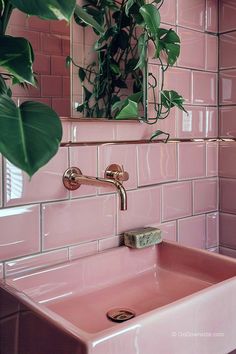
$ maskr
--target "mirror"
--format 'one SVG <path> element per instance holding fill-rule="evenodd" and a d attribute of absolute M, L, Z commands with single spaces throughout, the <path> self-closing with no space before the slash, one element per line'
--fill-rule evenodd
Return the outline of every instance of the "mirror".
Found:
<path fill-rule="evenodd" d="M 180 40 L 174 30 L 160 28 L 160 16 L 159 9 L 164 1 L 156 0 L 151 4 L 147 4 L 142 0 L 125 0 L 121 2 L 114 0 L 87 0 L 81 5 L 77 5 L 72 26 L 72 36 L 71 57 L 67 59 L 72 69 L 72 116 L 75 117 L 92 119 L 96 118 L 117 119 L 115 120 L 137 119 L 153 125 L 159 119 L 163 119 L 167 117 L 172 107 L 177 106 L 183 110 L 183 98 L 174 91 L 164 91 L 164 73 L 170 66 L 174 65 L 178 57 L 180 48 Z M 162 73 L 159 81 L 154 72 L 148 72 L 148 50 L 160 66 Z M 150 95 L 154 104 L 155 117 L 148 117 L 148 90 L 152 91 Z"/>

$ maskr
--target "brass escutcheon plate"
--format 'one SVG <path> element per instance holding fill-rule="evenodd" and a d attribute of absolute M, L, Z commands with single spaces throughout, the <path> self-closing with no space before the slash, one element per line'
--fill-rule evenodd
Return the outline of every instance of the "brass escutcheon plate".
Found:
<path fill-rule="evenodd" d="M 72 168 L 68 168 L 64 173 L 63 178 L 63 183 L 65 187 L 66 188 L 72 191 L 78 189 L 80 186 L 80 184 L 76 181 L 73 179 L 73 175 L 74 176 L 82 175 L 82 173 L 80 169 L 76 167 L 70 167 Z"/>

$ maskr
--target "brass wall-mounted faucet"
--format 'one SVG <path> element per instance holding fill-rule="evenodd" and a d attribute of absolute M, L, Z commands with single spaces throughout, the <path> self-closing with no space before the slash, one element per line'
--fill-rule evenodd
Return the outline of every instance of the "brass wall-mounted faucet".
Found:
<path fill-rule="evenodd" d="M 112 164 L 106 168 L 104 175 L 104 178 L 98 177 L 92 177 L 83 175 L 80 169 L 76 167 L 72 167 L 66 170 L 63 176 L 63 183 L 65 187 L 69 190 L 74 190 L 78 189 L 82 185 L 86 185 L 101 186 L 105 187 L 110 185 L 114 186 L 117 190 L 120 196 L 120 210 L 127 210 L 127 194 L 125 189 L 122 184 L 123 181 L 127 181 L 129 178 L 129 174 L 120 166 L 116 164 Z"/>

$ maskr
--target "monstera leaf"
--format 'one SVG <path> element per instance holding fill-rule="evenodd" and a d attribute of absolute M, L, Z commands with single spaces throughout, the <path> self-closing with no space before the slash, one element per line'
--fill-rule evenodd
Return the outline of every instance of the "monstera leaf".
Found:
<path fill-rule="evenodd" d="M 41 103 L 28 101 L 23 103 L 20 107 L 17 107 L 12 99 L 5 94 L 0 96 L 0 151 L 8 160 L 31 176 L 41 167 L 47 163 L 57 152 L 62 135 L 62 129 L 60 120 L 55 112 L 49 107 Z"/>
<path fill-rule="evenodd" d="M 14 76 L 17 81 L 21 83 L 25 82 L 30 84 L 35 85 L 35 81 L 33 73 L 32 65 L 34 60 L 34 56 L 33 51 L 31 45 L 25 38 L 8 36 L 9 35 L 0 35 L 0 66 L 6 69 Z"/>
<path fill-rule="evenodd" d="M 38 16 L 44 19 L 55 20 L 55 19 L 64 20 L 62 19 L 69 21 L 73 13 L 76 4 L 76 0 L 46 0 L 48 1 L 42 0 L 10 0 L 11 4 L 26 14 Z"/>

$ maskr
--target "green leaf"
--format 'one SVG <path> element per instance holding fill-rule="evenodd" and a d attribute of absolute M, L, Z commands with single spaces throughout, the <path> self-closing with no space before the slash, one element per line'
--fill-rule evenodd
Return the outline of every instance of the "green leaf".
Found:
<path fill-rule="evenodd" d="M 138 92 L 129 96 L 128 97 L 127 99 L 120 101 L 120 99 L 115 102 L 112 107 L 112 111 L 115 111 L 117 109 L 121 110 L 122 108 L 128 104 L 128 100 L 135 101 L 133 102 L 140 103 L 143 98 L 143 92 L 141 91 L 139 92 Z"/>
<path fill-rule="evenodd" d="M 83 85 L 84 95 L 84 100 L 85 102 L 89 101 L 89 100 L 92 96 L 92 92 L 91 92 L 84 86 Z"/>
<path fill-rule="evenodd" d="M 76 16 L 78 16 L 83 22 L 92 27 L 97 31 L 102 34 L 103 32 L 104 34 L 104 28 L 89 14 L 81 7 L 77 5 L 76 4 L 75 12 Z"/>
<path fill-rule="evenodd" d="M 150 33 L 155 37 L 157 36 L 159 27 L 160 27 L 160 14 L 158 10 L 154 5 L 150 4 L 146 4 L 142 6 L 139 11 L 143 18 L 146 26 Z"/>
<path fill-rule="evenodd" d="M 5 5 L 4 0 L 0 0 L 0 17 L 1 17 L 4 11 Z"/>
<path fill-rule="evenodd" d="M 151 141 L 155 138 L 161 135 L 165 135 L 168 137 L 165 139 L 165 143 L 167 143 L 169 139 L 170 135 L 169 133 L 164 132 L 160 130 L 158 130 L 154 132 L 151 137 L 150 140 Z"/>
<path fill-rule="evenodd" d="M 35 80 L 34 78 L 32 66 L 34 58 L 32 48 L 30 43 L 26 39 L 18 37 L 13 37 L 5 35 L 0 36 L 0 65 L 6 69 L 20 82 L 25 82 L 30 84 L 35 85 Z"/>
<path fill-rule="evenodd" d="M 170 109 L 175 106 L 184 111 L 187 113 L 187 112 L 183 106 L 184 100 L 184 98 L 177 93 L 178 92 L 171 90 L 172 91 L 163 90 L 165 91 L 161 91 L 161 102 L 164 107 L 168 109 Z"/>
<path fill-rule="evenodd" d="M 117 75 L 120 75 L 121 73 L 119 66 L 115 63 L 111 63 L 110 65 L 110 69 L 111 68 L 113 73 Z"/>
<path fill-rule="evenodd" d="M 158 35 L 155 42 L 156 48 L 155 58 L 159 58 L 163 50 L 166 54 L 168 59 L 167 61 L 169 65 L 173 66 L 177 60 L 179 56 L 180 52 L 180 39 L 176 32 L 172 29 L 168 30 L 160 28 L 158 32 Z"/>
<path fill-rule="evenodd" d="M 62 19 L 69 21 L 73 13 L 76 4 L 76 0 L 46 0 L 48 1 L 42 0 L 9 0 L 13 5 L 21 11 L 27 14 L 32 15 L 38 16 L 44 19 L 55 20 L 55 19 L 64 20 Z"/>
<path fill-rule="evenodd" d="M 129 16 L 129 12 L 130 8 L 134 5 L 135 1 L 136 0 L 128 0 L 126 3 L 125 8 L 125 12 L 127 16 Z"/>
<path fill-rule="evenodd" d="M 8 88 L 6 84 L 4 79 L 0 76 L 0 95 L 5 94 L 7 94 L 8 90 Z"/>
<path fill-rule="evenodd" d="M 115 119 L 119 120 L 128 119 L 136 119 L 139 117 L 138 112 L 138 106 L 137 102 L 131 101 L 133 100 L 128 99 L 128 102 L 115 117 Z"/>
<path fill-rule="evenodd" d="M 0 95 L 0 152 L 11 162 L 16 166 L 28 173 L 31 177 L 37 170 L 48 162 L 57 152 L 62 135 L 62 129 L 60 120 L 56 113 L 49 107 L 41 103 L 28 101 L 23 103 L 20 107 L 16 106 L 13 100 L 6 95 Z"/>
<path fill-rule="evenodd" d="M 119 88 L 128 88 L 126 82 L 123 80 L 119 78 L 115 80 L 113 80 L 114 87 L 115 86 Z"/>
<path fill-rule="evenodd" d="M 71 63 L 72 63 L 72 58 L 69 56 L 67 56 L 66 59 L 66 67 L 69 68 Z"/>
<path fill-rule="evenodd" d="M 78 74 L 81 82 L 83 82 L 85 80 L 86 74 L 85 70 L 83 68 L 79 68 Z"/>
<path fill-rule="evenodd" d="M 147 58 L 147 41 L 146 34 L 144 33 L 142 34 L 141 34 L 138 40 L 138 41 L 139 59 L 137 64 L 136 65 L 134 69 L 135 71 L 138 68 L 142 69 L 146 64 Z"/>

